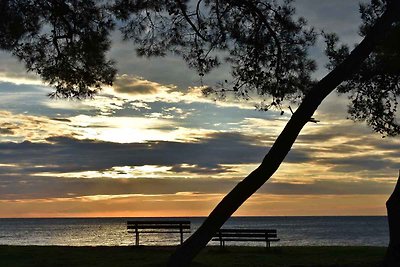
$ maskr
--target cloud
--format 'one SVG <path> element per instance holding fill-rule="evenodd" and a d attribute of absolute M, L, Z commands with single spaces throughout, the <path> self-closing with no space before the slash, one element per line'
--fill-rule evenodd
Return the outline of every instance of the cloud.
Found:
<path fill-rule="evenodd" d="M 64 118 L 51 118 L 51 120 L 59 121 L 64 122 L 68 122 L 69 123 L 72 121 L 70 119 Z"/>
<path fill-rule="evenodd" d="M 3 124 L 3 125 L 0 126 L 0 135 L 14 135 L 14 132 L 12 127 L 9 127 Z"/>
<path fill-rule="evenodd" d="M 326 180 L 319 179 L 305 183 L 298 183 L 280 182 L 268 183 L 263 186 L 259 193 L 266 193 L 288 195 L 349 195 L 356 194 L 360 195 L 375 194 L 381 194 L 388 195 L 392 190 L 393 192 L 394 185 L 393 181 L 385 182 L 366 180 L 347 181 L 345 180 Z"/>
<path fill-rule="evenodd" d="M 35 116 L 24 114 L 17 114 L 4 110 L 0 110 L 0 144 L 10 142 L 21 142 L 25 140 L 29 140 L 35 142 L 45 142 L 46 138 L 57 135 L 74 136 L 74 130 L 66 124 L 64 120 L 58 120 L 51 119 L 45 116 Z"/>
<path fill-rule="evenodd" d="M 102 178 L 84 179 L 80 178 L 44 177 L 39 176 L 33 177 L 22 177 L 6 175 L 1 175 L 0 184 L 0 200 L 34 199 L 57 198 L 64 198 L 103 195 L 115 196 L 128 194 L 147 195 L 165 195 L 180 194 L 188 192 L 199 194 L 219 194 L 223 195 L 229 192 L 239 181 L 235 179 L 222 179 L 204 178 L 200 179 L 170 178 L 157 178 L 117 179 Z M 267 182 L 261 189 L 257 191 L 258 194 L 289 195 L 361 195 L 376 194 L 389 195 L 395 185 L 393 181 L 384 182 L 363 180 L 353 181 L 349 181 L 316 180 L 308 183 L 272 182 Z"/>
<path fill-rule="evenodd" d="M 45 172 L 61 172 L 98 171 L 109 169 L 116 166 L 140 166 L 147 165 L 170 166 L 176 170 L 206 174 L 227 172 L 230 168 L 222 165 L 230 165 L 252 163 L 259 163 L 266 152 L 266 147 L 252 144 L 257 142 L 254 137 L 236 133 L 216 132 L 207 134 L 203 137 L 199 137 L 190 142 L 158 141 L 151 141 L 143 143 L 132 143 L 124 144 L 91 140 L 80 140 L 69 137 L 50 137 L 46 139 L 47 143 L 35 143 L 27 141 L 20 143 L 0 143 L 0 164 L 17 164 L 22 168 L 38 173 Z M 297 150 L 289 154 L 287 161 L 292 163 L 308 161 L 310 157 L 304 152 Z"/>
<path fill-rule="evenodd" d="M 159 92 L 160 90 L 161 85 L 157 83 L 148 81 L 138 77 L 134 77 L 127 75 L 122 75 L 118 77 L 117 78 L 113 85 L 114 90 L 118 93 L 130 94 L 134 95 L 151 94 L 155 94 Z"/>
<path fill-rule="evenodd" d="M 196 164 L 192 165 L 184 164 L 177 164 L 172 166 L 169 170 L 170 172 L 179 173 L 185 173 L 198 174 L 205 175 L 212 174 L 227 173 L 232 172 L 233 167 L 229 167 L 218 165 L 214 167 L 208 168 L 209 167 L 200 166 Z"/>
<path fill-rule="evenodd" d="M 51 137 L 47 139 L 47 143 L 34 143 L 27 141 L 20 143 L 0 143 L 0 163 L 16 163 L 33 166 L 44 166 L 49 165 L 54 166 L 47 168 L 37 168 L 43 171 L 58 171 L 62 172 L 71 171 L 100 170 L 108 169 L 115 166 L 133 166 L 152 165 L 173 166 L 179 164 L 197 165 L 203 167 L 216 168 L 218 164 L 230 164 L 252 162 L 259 162 L 266 148 L 250 145 L 251 138 L 237 133 L 214 133 L 206 136 L 206 138 L 189 143 L 161 141 L 152 141 L 144 143 L 135 143 L 123 144 L 90 140 L 79 140 L 69 137 Z"/>
<path fill-rule="evenodd" d="M 358 156 L 352 155 L 354 156 L 348 156 L 344 157 L 336 158 L 321 159 L 320 162 L 332 166 L 330 169 L 335 172 L 346 172 L 369 171 L 374 171 L 379 170 L 383 171 L 389 169 L 395 170 L 400 166 L 400 162 L 383 156 L 371 155 L 364 155 Z"/>
<path fill-rule="evenodd" d="M 156 140 L 127 143 L 118 143 L 89 139 L 77 139 L 70 135 L 60 136 L 50 135 L 44 136 L 36 142 L 27 141 L 20 143 L 0 142 L 0 164 L 18 164 L 21 172 L 34 174 L 47 173 L 75 173 L 91 171 L 106 171 L 115 167 L 152 165 L 170 167 L 170 173 L 180 173 L 188 176 L 195 175 L 222 175 L 235 177 L 247 174 L 249 170 L 238 171 L 235 166 L 253 164 L 257 166 L 262 160 L 272 143 L 274 138 L 267 134 L 243 132 L 218 132 L 206 131 L 199 135 L 192 135 L 191 139 L 177 140 Z M 392 155 L 397 155 L 398 147 L 393 139 L 382 139 L 377 136 L 369 135 L 365 136 L 352 132 L 336 135 L 335 131 L 330 132 L 328 127 L 335 128 L 335 126 L 329 126 L 300 136 L 298 141 L 285 159 L 285 164 L 292 164 L 294 168 L 298 169 L 300 165 L 308 166 L 304 173 L 298 174 L 299 177 L 311 175 L 315 178 L 322 173 L 331 177 L 338 173 L 346 172 L 354 177 L 358 176 L 368 178 L 391 177 L 391 173 L 399 167 L 399 161 Z M 36 120 L 32 120 L 34 129 L 44 127 Z M 168 126 L 165 130 L 167 135 L 171 130 Z M 380 151 L 378 157 L 372 153 Z M 288 170 L 278 172 L 289 174 Z M 18 130 L 12 129 L 14 134 Z M 93 124 L 88 130 L 94 127 Z M 133 178 L 135 173 L 131 173 Z"/>

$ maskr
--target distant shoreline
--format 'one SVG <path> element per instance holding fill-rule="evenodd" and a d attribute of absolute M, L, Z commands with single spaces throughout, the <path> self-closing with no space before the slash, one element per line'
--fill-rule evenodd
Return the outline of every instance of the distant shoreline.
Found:
<path fill-rule="evenodd" d="M 290 266 L 315 266 L 324 267 L 333 266 L 337 267 L 352 266 L 365 267 L 382 266 L 383 259 L 386 251 L 386 247 L 352 246 L 340 246 L 324 247 L 320 246 L 274 247 L 268 249 L 261 247 L 227 247 L 223 249 L 213 245 L 203 250 L 195 260 L 193 266 L 217 266 L 221 267 L 236 266 L 263 266 L 267 267 Z M 130 246 L 81 246 L 22 246 L 0 245 L 0 266 L 15 267 L 44 267 L 65 266 L 82 267 L 119 266 L 117 267 L 164 266 L 169 256 L 175 248 L 171 246 L 142 246 L 138 247 Z"/>

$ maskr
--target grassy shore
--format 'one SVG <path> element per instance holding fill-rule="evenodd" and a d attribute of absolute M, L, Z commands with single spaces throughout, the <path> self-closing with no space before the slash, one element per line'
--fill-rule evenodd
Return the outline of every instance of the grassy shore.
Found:
<path fill-rule="evenodd" d="M 384 247 L 276 247 L 269 249 L 257 247 L 228 247 L 224 249 L 217 247 L 207 247 L 195 260 L 192 266 L 236 266 L 266 266 L 317 267 L 337 267 L 341 266 L 356 267 L 366 267 L 381 266 L 385 251 Z M 6 267 L 100 267 L 165 266 L 168 257 L 175 248 L 169 247 L 79 247 L 45 246 L 0 246 L 0 266 Z"/>

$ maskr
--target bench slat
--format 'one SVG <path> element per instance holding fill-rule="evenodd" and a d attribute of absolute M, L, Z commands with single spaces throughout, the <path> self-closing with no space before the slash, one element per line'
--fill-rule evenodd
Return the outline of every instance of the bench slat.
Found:
<path fill-rule="evenodd" d="M 273 241 L 279 241 L 279 238 L 278 240 L 272 239 L 268 239 L 266 240 L 265 238 L 263 239 L 260 238 L 256 239 L 234 238 L 225 238 L 227 239 L 223 239 L 223 241 L 250 241 L 248 242 L 252 241 L 256 242 L 261 241 L 265 242 L 268 241 L 268 242 Z M 212 239 L 212 241 L 220 241 L 220 239 Z"/>
<path fill-rule="evenodd" d="M 227 239 L 223 239 L 223 241 L 243 241 L 252 242 L 250 241 L 256 242 L 261 241 L 259 242 L 263 241 L 261 242 L 270 241 L 280 241 L 278 240 L 273 240 L 257 239 L 243 239 L 229 238 L 225 238 Z M 218 239 L 212 239 L 212 241 L 221 241 Z"/>
<path fill-rule="evenodd" d="M 277 233 L 277 230 L 275 229 L 230 229 L 224 228 L 219 230 L 218 229 L 217 233 L 220 232 L 225 233 L 229 232 L 238 233 Z"/>
<path fill-rule="evenodd" d="M 128 226 L 130 224 L 189 224 L 192 222 L 188 221 L 127 221 Z"/>
<path fill-rule="evenodd" d="M 221 235 L 217 233 L 217 234 L 214 235 L 214 237 L 223 237 L 221 238 L 228 237 L 263 237 L 263 238 L 267 237 L 269 238 L 273 238 L 277 237 L 277 234 L 273 234 L 255 233 L 221 233 Z"/>
<path fill-rule="evenodd" d="M 137 224 L 139 225 L 129 225 L 128 224 L 127 229 L 163 229 L 181 229 L 179 228 L 186 229 L 190 229 L 190 225 L 181 225 L 183 226 L 177 225 L 143 225 Z"/>
<path fill-rule="evenodd" d="M 164 234 L 173 233 L 181 233 L 180 231 L 139 231 L 139 233 L 166 233 Z M 182 233 L 192 233 L 189 231 L 183 231 Z M 137 233 L 134 231 L 128 231 L 128 233 Z"/>

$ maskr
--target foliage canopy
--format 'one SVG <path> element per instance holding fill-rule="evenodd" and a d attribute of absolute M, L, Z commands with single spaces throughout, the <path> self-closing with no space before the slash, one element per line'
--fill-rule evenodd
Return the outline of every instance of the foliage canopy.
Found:
<path fill-rule="evenodd" d="M 163 56 L 171 52 L 179 55 L 202 76 L 224 63 L 231 66 L 232 81 L 222 81 L 218 86 L 204 88 L 204 94 L 216 94 L 223 97 L 228 93 L 245 98 L 254 93 L 258 94 L 263 100 L 257 108 L 267 110 L 273 107 L 281 108 L 285 101 L 300 102 L 315 82 L 311 75 L 316 69 L 315 61 L 309 56 L 308 49 L 314 45 L 320 33 L 308 25 L 304 18 L 296 17 L 292 0 L 199 0 L 195 1 L 179 0 L 117 0 L 113 1 L 91 0 L 86 1 L 70 0 L 3 0 L 0 5 L 3 15 L 0 19 L 0 49 L 9 51 L 24 63 L 28 71 L 36 72 L 48 83 L 56 89 L 52 96 L 81 98 L 94 95 L 103 85 L 112 85 L 116 72 L 114 62 L 105 56 L 111 45 L 110 32 L 118 27 L 125 39 L 134 43 L 140 56 Z M 343 82 L 338 88 L 338 92 L 346 94 L 350 98 L 349 112 L 351 119 L 365 121 L 376 131 L 382 134 L 395 135 L 400 133 L 400 127 L 396 121 L 397 106 L 400 93 L 400 24 L 394 24 L 391 36 L 382 42 L 351 78 Z M 363 24 L 360 28 L 360 34 L 365 35 L 385 9 L 387 3 L 383 0 L 372 0 L 370 4 L 360 5 Z M 326 53 L 330 61 L 327 68 L 334 68 L 349 55 L 349 47 L 339 44 L 339 40 L 335 34 L 323 34 L 327 43 Z"/>

